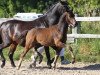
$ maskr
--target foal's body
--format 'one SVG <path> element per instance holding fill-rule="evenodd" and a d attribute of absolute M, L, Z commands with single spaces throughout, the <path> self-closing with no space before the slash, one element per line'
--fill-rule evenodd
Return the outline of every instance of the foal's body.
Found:
<path fill-rule="evenodd" d="M 56 50 L 56 56 L 54 62 L 54 69 L 56 67 L 56 63 L 60 52 L 61 48 L 65 47 L 65 46 L 61 40 L 63 36 L 63 30 L 68 27 L 68 23 L 69 25 L 73 25 L 74 26 L 76 21 L 75 20 L 74 15 L 71 15 L 67 12 L 65 12 L 60 18 L 60 19 L 57 25 L 52 25 L 51 27 L 47 28 L 34 28 L 29 31 L 28 32 L 26 36 L 26 40 L 25 49 L 21 55 L 20 60 L 18 66 L 18 70 L 20 68 L 22 61 L 27 52 L 33 47 L 35 47 L 35 45 L 39 43 L 40 44 L 44 46 L 55 46 L 60 50 Z"/>
<path fill-rule="evenodd" d="M 61 35 L 60 29 L 59 31 L 57 24 L 56 26 L 52 26 L 48 28 L 34 28 L 29 31 L 26 37 L 27 42 L 28 42 L 33 45 L 30 46 L 34 47 L 36 43 L 37 44 L 40 43 L 41 45 L 46 46 L 56 46 L 54 45 L 59 46 L 64 47 L 63 45 L 61 46 L 60 43 L 61 43 L 59 38 L 63 37 Z M 29 40 L 29 38 L 30 38 L 30 39 Z"/>

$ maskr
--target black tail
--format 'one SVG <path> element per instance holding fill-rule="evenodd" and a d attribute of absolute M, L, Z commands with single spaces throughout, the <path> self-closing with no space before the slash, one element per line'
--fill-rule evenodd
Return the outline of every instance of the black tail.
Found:
<path fill-rule="evenodd" d="M 26 31 L 23 31 L 19 37 L 19 39 L 21 39 L 25 37 L 26 37 L 26 36 L 28 32 L 28 30 L 24 30 Z"/>

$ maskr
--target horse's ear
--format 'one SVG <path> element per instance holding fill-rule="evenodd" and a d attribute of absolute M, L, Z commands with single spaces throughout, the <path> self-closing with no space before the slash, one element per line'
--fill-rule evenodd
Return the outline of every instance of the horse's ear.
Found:
<path fill-rule="evenodd" d="M 60 0 L 60 3 L 63 4 L 64 4 L 63 0 Z"/>
<path fill-rule="evenodd" d="M 60 0 L 60 2 L 62 5 L 66 5 L 64 4 L 68 5 L 69 3 L 65 0 Z"/>
<path fill-rule="evenodd" d="M 70 9 L 73 13 L 73 9 L 74 8 Z"/>

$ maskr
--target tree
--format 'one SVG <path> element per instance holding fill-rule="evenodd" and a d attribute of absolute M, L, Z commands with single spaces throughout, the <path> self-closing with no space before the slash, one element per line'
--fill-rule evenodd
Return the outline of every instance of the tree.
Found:
<path fill-rule="evenodd" d="M 60 1 L 58 0 L 0 0 L 0 17 L 11 17 L 15 14 L 19 12 L 42 12 L 47 8 L 56 2 Z M 92 0 L 65 0 L 69 2 L 70 7 L 72 7 L 75 13 L 76 13 L 82 16 L 99 16 L 100 15 L 99 11 L 100 13 L 100 0 L 94 0 L 96 1 Z"/>

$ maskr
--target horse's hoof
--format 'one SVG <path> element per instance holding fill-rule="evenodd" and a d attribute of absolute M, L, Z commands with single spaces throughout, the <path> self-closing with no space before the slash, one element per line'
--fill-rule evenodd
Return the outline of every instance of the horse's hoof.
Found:
<path fill-rule="evenodd" d="M 42 61 L 43 59 L 43 56 L 41 56 L 39 61 L 39 65 Z"/>
<path fill-rule="evenodd" d="M 52 68 L 51 64 L 49 64 L 48 67 L 50 70 Z"/>
<path fill-rule="evenodd" d="M 12 67 L 16 67 L 16 65 L 11 65 Z"/>
<path fill-rule="evenodd" d="M 2 63 L 1 67 L 2 69 L 5 65 L 5 61 L 4 63 Z"/>
<path fill-rule="evenodd" d="M 33 68 L 31 64 L 30 64 L 28 68 L 30 69 Z"/>
<path fill-rule="evenodd" d="M 2 68 L 6 65 L 1 65 L 1 69 Z"/>
<path fill-rule="evenodd" d="M 36 67 L 36 63 L 32 63 L 31 65 L 33 65 L 34 69 Z"/>
<path fill-rule="evenodd" d="M 52 58 L 51 63 L 50 61 L 51 65 L 53 63 L 55 58 Z"/>

